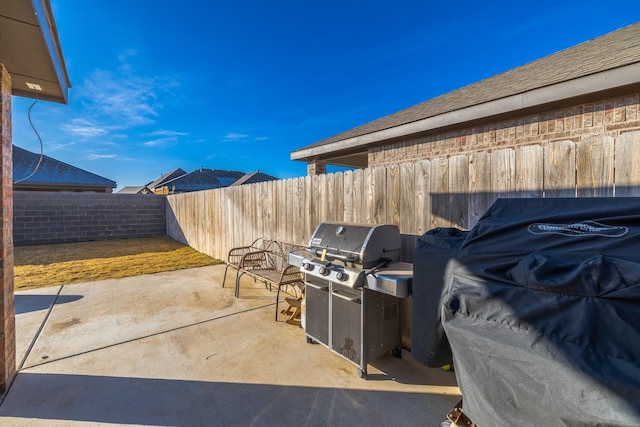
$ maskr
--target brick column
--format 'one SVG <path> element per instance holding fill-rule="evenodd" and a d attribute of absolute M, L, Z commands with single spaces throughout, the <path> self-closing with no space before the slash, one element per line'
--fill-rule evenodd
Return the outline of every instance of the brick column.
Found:
<path fill-rule="evenodd" d="M 1 156 L 0 169 L 1 173 L 0 206 L 0 219 L 2 226 L 0 233 L 0 392 L 4 393 L 16 374 L 15 312 L 14 305 L 13 210 L 12 138 L 11 107 L 11 78 L 4 65 L 0 63 L 0 152 Z"/>
<path fill-rule="evenodd" d="M 307 174 L 310 175 L 316 175 L 325 174 L 326 172 L 326 162 L 316 159 L 307 163 Z"/>

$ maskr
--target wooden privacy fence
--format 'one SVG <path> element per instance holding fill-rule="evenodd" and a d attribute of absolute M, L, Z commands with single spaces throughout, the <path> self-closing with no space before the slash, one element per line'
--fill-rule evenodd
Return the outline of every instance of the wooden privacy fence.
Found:
<path fill-rule="evenodd" d="M 213 257 L 224 259 L 230 248 L 247 244 L 260 236 L 306 245 L 317 224 L 323 222 L 389 223 L 398 225 L 403 236 L 403 260 L 410 262 L 416 238 L 434 227 L 471 228 L 497 197 L 608 197 L 640 196 L 640 131 L 621 134 L 616 139 L 606 136 L 587 137 L 577 141 L 566 140 L 448 157 L 316 176 L 312 176 L 168 196 L 167 211 L 167 235 Z"/>
<path fill-rule="evenodd" d="M 587 197 L 640 196 L 640 132 L 630 132 L 614 138 L 604 136 L 584 138 L 576 142 L 567 140 L 434 159 L 316 176 L 312 176 L 168 196 L 167 211 L 167 235 L 215 258 L 225 259 L 230 248 L 248 244 L 259 236 L 306 245 L 317 224 L 323 222 L 389 223 L 398 225 L 403 236 L 401 259 L 410 263 L 417 238 L 425 232 L 436 227 L 455 227 L 464 229 L 472 227 L 498 197 Z M 401 314 L 403 347 L 411 349 L 412 304 L 407 300 L 403 300 Z"/>

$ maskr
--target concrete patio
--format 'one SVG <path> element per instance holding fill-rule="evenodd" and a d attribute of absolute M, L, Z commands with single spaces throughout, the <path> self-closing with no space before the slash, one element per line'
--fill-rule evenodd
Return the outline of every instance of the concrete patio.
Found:
<path fill-rule="evenodd" d="M 405 350 L 401 359 L 383 355 L 368 367 L 368 380 L 357 378 L 355 366 L 320 345 L 307 344 L 302 328 L 280 321 L 274 323 L 274 292 L 270 293 L 261 285 L 248 280 L 243 282 L 240 300 L 233 297 L 232 279 L 227 278 L 227 287 L 221 287 L 223 265 L 20 292 L 16 294 L 17 358 L 19 373 L 0 404 L 0 426 L 82 426 L 93 425 L 191 426 L 298 425 L 438 426 L 460 397 L 453 373 L 421 366 Z"/>

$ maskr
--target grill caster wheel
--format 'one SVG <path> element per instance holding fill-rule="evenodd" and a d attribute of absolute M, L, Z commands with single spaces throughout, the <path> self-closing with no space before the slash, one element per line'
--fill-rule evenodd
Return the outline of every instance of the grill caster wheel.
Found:
<path fill-rule="evenodd" d="M 306 337 L 306 343 L 309 344 L 313 344 L 314 342 L 314 341 L 311 337 L 307 336 Z"/>
<path fill-rule="evenodd" d="M 393 349 L 392 350 L 392 355 L 396 358 L 401 358 L 402 356 L 402 352 L 401 347 L 397 347 Z"/>
<path fill-rule="evenodd" d="M 357 374 L 359 378 L 364 379 L 368 378 L 367 377 L 367 373 L 366 369 L 357 368 Z"/>

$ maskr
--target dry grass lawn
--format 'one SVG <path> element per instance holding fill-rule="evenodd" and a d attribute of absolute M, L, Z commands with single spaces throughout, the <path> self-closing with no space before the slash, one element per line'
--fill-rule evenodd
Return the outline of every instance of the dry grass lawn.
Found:
<path fill-rule="evenodd" d="M 124 277 L 210 265 L 222 262 L 199 252 L 167 237 L 133 239 L 16 247 L 14 253 L 15 290 L 23 290 Z"/>

